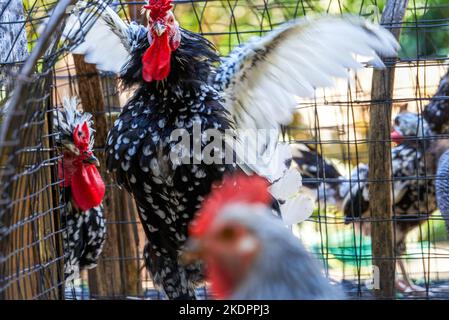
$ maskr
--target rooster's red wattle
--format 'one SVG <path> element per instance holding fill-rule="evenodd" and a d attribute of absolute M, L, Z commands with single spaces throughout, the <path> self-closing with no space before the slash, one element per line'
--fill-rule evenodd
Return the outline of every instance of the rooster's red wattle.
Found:
<path fill-rule="evenodd" d="M 105 186 L 103 181 L 95 164 L 86 161 L 94 155 L 89 148 L 90 138 L 90 134 L 87 122 L 85 122 L 81 125 L 76 125 L 73 135 L 74 146 L 78 149 L 78 154 L 74 155 L 66 151 L 65 153 L 64 162 L 59 162 L 59 178 L 63 181 L 62 184 L 65 187 L 70 187 L 75 205 L 82 210 L 85 211 L 100 205 L 105 193 Z"/>

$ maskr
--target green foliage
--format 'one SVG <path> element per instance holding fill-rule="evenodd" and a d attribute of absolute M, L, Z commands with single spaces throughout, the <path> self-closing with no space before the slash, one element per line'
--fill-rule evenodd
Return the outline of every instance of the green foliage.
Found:
<path fill-rule="evenodd" d="M 442 57 L 447 55 L 449 51 L 449 2 L 446 0 L 410 0 L 403 25 L 402 34 L 400 41 L 402 46 L 400 57 L 403 58 Z M 324 0 L 319 2 L 314 8 L 316 12 L 327 12 L 336 14 L 340 13 L 345 14 L 357 14 L 378 23 L 380 19 L 386 0 L 346 0 L 342 1 Z"/>
<path fill-rule="evenodd" d="M 199 1 L 183 2 L 176 5 L 175 11 L 180 24 L 187 29 L 203 33 L 216 44 L 222 54 L 226 54 L 236 46 L 246 41 L 253 36 L 258 36 L 284 22 L 301 16 L 319 13 L 344 14 L 351 14 L 360 15 L 375 22 L 379 22 L 382 11 L 387 0 L 248 0 L 244 1 L 234 0 L 232 1 Z M 427 56 L 445 56 L 449 50 L 449 4 L 447 0 L 410 0 L 403 28 L 401 40 L 402 50 L 400 54 L 401 58 L 409 58 Z M 30 51 L 38 37 L 37 30 L 38 24 L 44 21 L 55 4 L 56 0 L 38 0 L 32 2 L 24 1 L 24 10 L 35 20 L 26 22 Z"/>
<path fill-rule="evenodd" d="M 187 29 L 204 34 L 208 38 L 214 43 L 223 55 L 227 54 L 231 50 L 236 46 L 247 41 L 254 36 L 259 36 L 279 25 L 284 22 L 304 15 L 311 12 L 320 12 L 321 8 L 313 1 L 304 0 L 300 1 L 294 0 L 255 0 L 239 1 L 228 1 L 190 2 L 178 4 L 175 8 L 175 13 L 180 25 Z"/>
<path fill-rule="evenodd" d="M 420 226 L 419 239 L 421 241 L 436 242 L 449 240 L 448 235 L 446 228 L 445 222 L 438 211 L 431 216 L 431 218 L 429 221 Z"/>
<path fill-rule="evenodd" d="M 449 49 L 449 3 L 445 0 L 416 0 L 410 2 L 408 15 L 407 14 L 401 39 L 402 50 L 400 56 L 404 58 L 429 57 L 438 57 L 447 56 Z"/>

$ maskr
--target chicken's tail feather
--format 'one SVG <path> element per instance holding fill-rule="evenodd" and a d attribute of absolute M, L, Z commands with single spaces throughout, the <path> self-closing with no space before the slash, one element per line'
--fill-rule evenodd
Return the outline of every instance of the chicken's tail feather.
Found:
<path fill-rule="evenodd" d="M 340 190 L 340 196 L 344 198 L 343 205 L 343 210 L 345 218 L 345 222 L 348 223 L 354 219 L 361 217 L 366 210 L 368 210 L 369 203 L 368 186 L 368 166 L 364 164 L 359 164 L 351 173 L 350 179 L 342 183 Z"/>

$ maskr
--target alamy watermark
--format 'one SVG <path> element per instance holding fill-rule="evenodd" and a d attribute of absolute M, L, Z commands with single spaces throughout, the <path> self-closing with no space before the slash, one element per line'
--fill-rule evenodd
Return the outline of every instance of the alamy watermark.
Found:
<path fill-rule="evenodd" d="M 380 271 L 378 266 L 373 265 L 372 268 L 372 275 L 371 279 L 369 279 L 365 280 L 365 286 L 370 290 L 374 290 L 372 289 L 379 290 L 380 288 Z"/>
<path fill-rule="evenodd" d="M 275 129 L 229 129 L 225 130 L 213 129 L 202 130 L 202 125 L 200 121 L 194 121 L 190 128 L 181 128 L 173 130 L 170 135 L 170 161 L 174 164 L 205 164 L 210 165 L 235 164 L 233 163 L 259 166 L 278 165 L 272 161 L 282 160 L 282 157 L 275 157 L 277 151 L 276 147 L 279 137 L 279 131 Z"/>

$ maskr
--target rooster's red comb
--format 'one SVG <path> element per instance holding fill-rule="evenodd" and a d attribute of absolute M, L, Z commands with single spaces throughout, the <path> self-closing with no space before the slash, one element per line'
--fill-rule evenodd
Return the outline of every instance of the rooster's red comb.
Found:
<path fill-rule="evenodd" d="M 172 0 L 149 0 L 147 5 L 144 6 L 144 9 L 150 10 L 150 16 L 153 21 L 164 18 L 169 10 L 171 10 L 173 6 L 172 4 Z"/>
<path fill-rule="evenodd" d="M 215 186 L 208 197 L 204 200 L 201 208 L 189 228 L 189 234 L 194 237 L 200 237 L 206 233 L 222 208 L 231 203 L 260 204 L 268 205 L 271 200 L 271 196 L 268 190 L 269 184 L 267 180 L 259 176 L 248 176 L 244 174 L 234 174 L 236 175 L 224 177 L 222 184 Z"/>
<path fill-rule="evenodd" d="M 89 145 L 90 138 L 90 134 L 88 125 L 86 121 L 85 120 L 81 126 L 81 132 L 80 129 L 80 124 L 76 125 L 73 135 L 73 138 L 75 146 L 79 149 L 83 151 L 87 150 L 87 149 Z"/>

